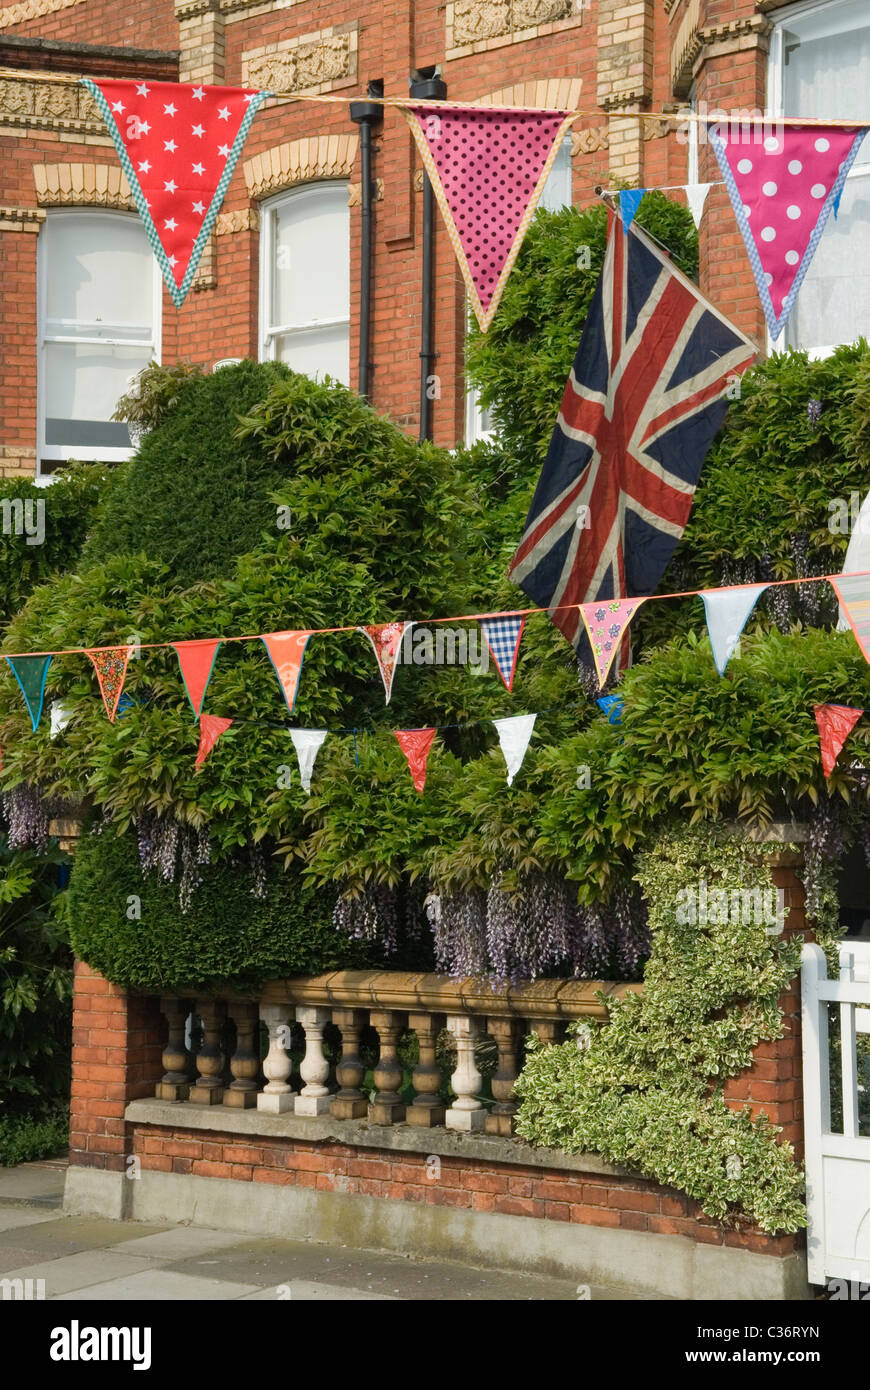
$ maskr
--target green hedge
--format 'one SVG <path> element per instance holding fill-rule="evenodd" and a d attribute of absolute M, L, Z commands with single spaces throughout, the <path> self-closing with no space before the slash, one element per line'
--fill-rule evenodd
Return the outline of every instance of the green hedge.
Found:
<path fill-rule="evenodd" d="M 68 895 L 70 938 L 74 953 L 107 978 L 124 987 L 167 990 L 208 989 L 256 990 L 266 979 L 367 965 L 370 959 L 364 946 L 345 937 L 331 924 L 335 892 L 313 890 L 304 885 L 297 870 L 284 871 L 274 859 L 267 863 L 264 898 L 253 896 L 253 878 L 248 864 L 205 865 L 188 911 L 181 911 L 177 884 L 165 883 L 155 872 L 143 876 L 134 835 L 115 836 L 108 827 L 83 837 L 78 847 Z M 127 916 L 137 911 L 136 900 L 142 917 Z"/>
<path fill-rule="evenodd" d="M 49 489 L 27 479 L 0 483 L 0 505 L 5 500 L 13 504 L 0 515 L 0 625 L 4 626 L 20 608 L 33 588 L 56 572 L 70 569 L 76 564 L 108 477 L 107 466 L 100 464 L 76 464 L 58 473 Z M 28 534 L 19 527 L 19 534 L 15 533 L 19 501 L 25 506 L 28 501 L 43 504 L 44 536 L 39 544 L 30 544 Z M 21 512 L 22 520 L 26 520 L 27 512 Z M 30 512 L 31 521 L 37 517 Z"/>

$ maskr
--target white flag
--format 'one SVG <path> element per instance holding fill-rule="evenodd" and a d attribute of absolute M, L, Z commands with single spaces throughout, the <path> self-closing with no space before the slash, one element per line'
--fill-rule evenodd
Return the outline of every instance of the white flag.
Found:
<path fill-rule="evenodd" d="M 319 750 L 327 735 L 328 730 L 291 729 L 290 733 L 297 756 L 301 784 L 306 793 L 310 793 L 311 779 L 314 764 Z"/>
<path fill-rule="evenodd" d="M 696 229 L 699 229 L 707 197 L 711 183 L 695 183 L 685 185 L 685 190 L 688 206 L 692 214 Z"/>
<path fill-rule="evenodd" d="M 716 668 L 721 676 L 739 641 L 743 629 L 758 599 L 768 586 L 762 584 L 715 591 L 702 591 L 701 596 L 704 600 L 707 623 Z"/>
<path fill-rule="evenodd" d="M 498 734 L 501 749 L 507 766 L 507 782 L 509 786 L 522 765 L 535 724 L 536 714 L 501 719 L 492 721 Z"/>
<path fill-rule="evenodd" d="M 55 739 L 66 727 L 72 719 L 74 711 L 74 705 L 72 701 L 54 700 L 50 708 L 50 739 Z"/>

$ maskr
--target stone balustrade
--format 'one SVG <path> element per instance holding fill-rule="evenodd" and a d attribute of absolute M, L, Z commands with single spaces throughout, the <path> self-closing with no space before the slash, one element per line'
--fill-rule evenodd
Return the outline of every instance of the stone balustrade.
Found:
<path fill-rule="evenodd" d="M 314 977 L 269 982 L 257 1001 L 242 997 L 160 998 L 168 1035 L 161 1059 L 165 1071 L 155 1090 L 156 1099 L 208 1107 L 253 1108 L 274 1115 L 363 1119 L 379 1127 L 399 1124 L 510 1137 L 516 1108 L 514 1088 L 526 1035 L 533 1033 L 547 1042 L 559 1041 L 570 1020 L 607 1018 L 607 1001 L 641 986 L 594 981 L 544 980 L 497 988 L 478 980 L 455 981 L 441 975 L 377 971 L 337 971 Z M 416 1035 L 417 1049 L 404 1047 L 408 1033 Z M 332 1043 L 324 1049 L 324 1031 L 329 1028 Z M 485 1066 L 489 1085 L 485 1089 L 481 1064 Z M 295 1074 L 292 1052 L 299 1058 Z"/>

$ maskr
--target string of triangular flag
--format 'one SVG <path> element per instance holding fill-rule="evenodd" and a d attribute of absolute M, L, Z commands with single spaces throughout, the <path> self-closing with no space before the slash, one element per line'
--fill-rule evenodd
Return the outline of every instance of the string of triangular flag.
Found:
<path fill-rule="evenodd" d="M 278 678 L 289 714 L 294 712 L 305 653 L 311 636 L 356 631 L 365 636 L 374 652 L 388 705 L 401 652 L 417 621 L 405 620 L 387 624 L 292 630 L 248 636 L 209 638 L 100 647 L 71 648 L 50 652 L 2 654 L 18 683 L 35 732 L 41 720 L 48 669 L 54 656 L 86 654 L 96 674 L 107 715 L 113 723 L 124 698 L 123 690 L 129 662 L 134 651 L 172 648 L 176 654 L 183 683 L 196 720 L 202 718 L 205 698 L 219 650 L 224 643 L 257 641 L 263 644 Z M 639 608 L 646 603 L 685 597 L 702 597 L 715 667 L 722 676 L 756 603 L 766 589 L 798 584 L 830 582 L 866 660 L 870 663 L 870 571 L 851 574 L 813 576 L 748 585 L 564 605 L 578 611 L 588 634 L 600 686 L 605 684 L 622 639 Z M 512 692 L 520 645 L 528 616 L 558 610 L 534 608 L 497 614 L 468 614 L 425 620 L 433 625 L 477 621 L 504 687 Z"/>

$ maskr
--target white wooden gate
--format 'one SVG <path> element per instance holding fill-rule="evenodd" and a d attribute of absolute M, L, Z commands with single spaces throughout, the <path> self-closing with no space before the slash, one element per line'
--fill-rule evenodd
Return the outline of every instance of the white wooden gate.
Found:
<path fill-rule="evenodd" d="M 870 1284 L 870 1127 L 866 1121 L 861 1135 L 857 1035 L 870 1033 L 870 941 L 841 944 L 839 979 L 829 979 L 824 952 L 816 945 L 805 945 L 802 955 L 802 1016 L 805 1132 L 808 1218 L 808 1279 L 820 1286 L 833 1277 Z M 829 1046 L 829 1004 L 839 1004 L 840 1067 L 842 1079 L 842 1132 L 831 1132 L 831 1052 Z"/>

